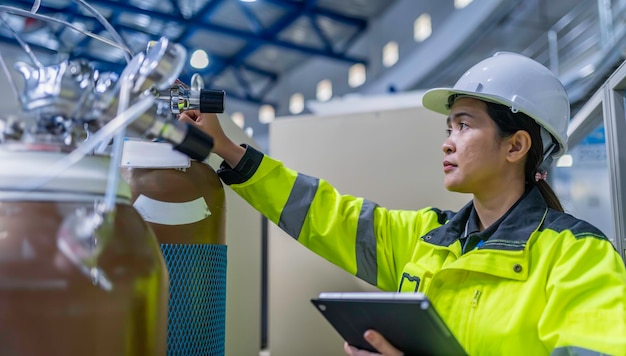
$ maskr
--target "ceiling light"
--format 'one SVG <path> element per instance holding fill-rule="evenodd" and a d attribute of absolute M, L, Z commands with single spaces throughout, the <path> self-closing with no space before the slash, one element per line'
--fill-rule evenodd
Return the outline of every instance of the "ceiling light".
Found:
<path fill-rule="evenodd" d="M 289 109 L 290 113 L 295 114 L 299 114 L 303 112 L 304 108 L 304 97 L 302 93 L 294 93 L 290 98 L 289 105 Z"/>
<path fill-rule="evenodd" d="M 332 82 L 328 79 L 324 79 L 317 84 L 316 92 L 316 96 L 317 100 L 323 102 L 327 101 L 331 99 L 333 95 L 333 91 Z"/>
<path fill-rule="evenodd" d="M 199 49 L 195 51 L 194 51 L 191 57 L 190 61 L 190 65 L 195 68 L 199 69 L 203 69 L 207 67 L 209 64 L 209 59 L 207 53 L 203 50 Z"/>
<path fill-rule="evenodd" d="M 464 8 L 472 2 L 472 0 L 455 0 L 454 3 L 454 5 L 456 9 L 460 9 Z"/>
<path fill-rule="evenodd" d="M 383 57 L 382 62 L 385 67 L 390 67 L 397 63 L 399 59 L 399 52 L 398 43 L 394 41 L 389 41 L 383 48 Z"/>
<path fill-rule="evenodd" d="M 275 120 L 275 111 L 274 107 L 268 104 L 266 104 L 260 107 L 258 119 L 260 123 L 264 124 L 268 124 Z"/>
<path fill-rule="evenodd" d="M 366 79 L 366 70 L 365 65 L 361 63 L 358 63 L 351 66 L 349 70 L 348 81 L 350 87 L 355 88 L 365 83 Z"/>
<path fill-rule="evenodd" d="M 572 167 L 573 163 L 573 158 L 571 155 L 567 154 L 565 155 L 564 155 L 557 160 L 556 166 L 559 167 Z"/>
<path fill-rule="evenodd" d="M 421 42 L 428 38 L 432 33 L 432 26 L 431 17 L 428 13 L 424 13 L 417 18 L 414 23 L 414 41 Z"/>
<path fill-rule="evenodd" d="M 245 124 L 245 118 L 243 113 L 240 112 L 236 112 L 231 115 L 231 120 L 239 127 L 243 129 Z"/>
<path fill-rule="evenodd" d="M 239 0 L 242 2 L 251 2 L 249 3 L 253 2 L 256 2 L 256 0 Z"/>
<path fill-rule="evenodd" d="M 587 77 L 588 76 L 594 73 L 595 69 L 596 69 L 594 65 L 590 63 L 584 66 L 579 70 L 579 74 L 581 78 Z"/>

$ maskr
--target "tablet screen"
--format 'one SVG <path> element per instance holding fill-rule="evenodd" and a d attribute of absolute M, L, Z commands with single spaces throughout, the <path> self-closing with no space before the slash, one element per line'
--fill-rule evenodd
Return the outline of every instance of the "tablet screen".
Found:
<path fill-rule="evenodd" d="M 348 293 L 321 293 L 318 298 L 310 300 L 342 337 L 351 345 L 361 349 L 376 352 L 363 337 L 364 332 L 369 329 L 373 329 L 379 332 L 393 345 L 407 355 L 464 355 L 465 352 L 433 307 L 427 297 L 420 293 L 372 292 L 352 292 Z"/>

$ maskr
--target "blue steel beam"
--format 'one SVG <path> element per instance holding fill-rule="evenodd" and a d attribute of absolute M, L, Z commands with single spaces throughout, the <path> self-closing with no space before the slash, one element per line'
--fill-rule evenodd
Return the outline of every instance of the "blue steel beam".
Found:
<path fill-rule="evenodd" d="M 360 36 L 361 32 L 360 30 L 356 30 L 345 43 L 343 47 L 343 50 L 346 51 L 349 49 Z"/>
<path fill-rule="evenodd" d="M 265 30 L 259 35 L 263 37 L 267 37 L 274 40 L 280 33 L 298 19 L 301 14 L 307 11 L 315 5 L 316 0 L 304 2 L 300 7 L 285 14 L 278 20 L 272 24 L 269 28 Z M 247 58 L 263 44 L 259 41 L 250 42 L 227 62 L 223 65 L 214 67 L 212 74 L 215 76 L 219 75 L 227 66 L 242 62 Z"/>
<path fill-rule="evenodd" d="M 242 68 L 253 73 L 266 77 L 271 80 L 274 80 L 278 78 L 278 73 L 273 72 L 262 69 L 252 65 L 246 64 L 239 64 Z M 106 63 L 113 64 L 121 64 L 121 63 L 105 61 L 100 58 L 96 58 L 91 56 L 88 52 L 77 51 L 75 54 L 76 57 L 84 58 L 90 60 Z M 211 60 L 218 62 L 224 62 L 228 61 L 228 58 L 216 55 L 210 55 Z M 199 70 L 195 69 L 201 74 L 207 74 L 207 70 Z"/>
<path fill-rule="evenodd" d="M 244 64 L 239 64 L 237 67 L 245 70 L 259 75 L 265 77 L 270 80 L 277 80 L 279 75 L 276 73 L 264 70 L 250 65 Z M 209 67 L 202 69 L 192 69 L 192 71 L 196 72 L 202 75 L 210 75 L 210 67 L 217 65 L 222 65 L 230 59 L 228 58 L 216 55 L 211 55 L 210 58 L 213 63 Z M 205 80 L 206 82 L 210 82 L 212 80 Z"/>
<path fill-rule="evenodd" d="M 248 64 L 240 64 L 247 70 L 260 75 L 268 77 L 272 79 L 277 79 L 278 73 L 270 71 Z M 68 13 L 71 19 L 78 19 L 82 21 L 89 21 L 94 23 L 98 23 L 96 19 L 92 17 L 75 13 Z M 44 6 L 41 6 L 39 10 L 39 14 L 45 14 L 49 15 L 57 13 L 57 9 Z M 141 31 L 136 28 L 120 24 L 116 24 L 116 30 L 124 30 L 130 32 L 135 32 L 140 33 Z M 30 5 L 30 1 L 26 0 L 5 0 L 6 2 L 20 4 L 26 4 Z M 88 56 L 88 54 L 79 50 L 85 48 L 81 46 L 76 53 L 82 56 Z M 212 58 L 216 58 L 223 61 L 227 59 L 223 57 L 211 55 Z M 92 58 L 93 60 L 102 61 L 102 59 Z M 86 40 L 92 40 L 94 39 L 88 38 Z M 173 42 L 180 43 L 177 40 Z"/>
<path fill-rule="evenodd" d="M 176 0 L 168 0 L 168 1 L 172 7 L 175 16 L 181 16 L 182 18 L 182 14 Z"/>
<path fill-rule="evenodd" d="M 243 13 L 247 20 L 250 26 L 254 33 L 262 33 L 263 29 L 263 26 L 259 20 L 254 13 L 250 10 L 249 6 L 240 1 L 237 1 L 239 7 Z"/>
<path fill-rule="evenodd" d="M 320 40 L 321 40 L 325 47 L 327 51 L 332 52 L 334 52 L 334 48 L 332 43 L 324 33 L 317 23 L 316 18 L 312 15 L 308 15 L 307 17 L 309 21 L 311 26 Z"/>
<path fill-rule="evenodd" d="M 292 12 L 284 14 L 281 19 L 272 24 L 262 35 L 273 38 L 277 37 L 280 33 L 298 19 L 301 14 L 308 11 L 315 6 L 317 0 L 309 0 L 296 10 L 292 10 Z M 217 66 L 215 66 L 211 72 L 212 77 L 217 77 L 231 64 L 244 62 L 246 58 L 259 48 L 262 44 L 258 42 L 248 43 L 248 44 L 228 61 Z"/>
<path fill-rule="evenodd" d="M 231 69 L 236 79 L 239 84 L 244 90 L 246 93 L 246 97 L 252 96 L 252 90 L 251 90 L 249 82 L 245 79 L 243 77 L 241 72 L 237 69 L 233 67 L 231 67 Z"/>
<path fill-rule="evenodd" d="M 366 28 L 367 24 L 367 20 L 362 18 L 354 17 L 343 14 L 329 10 L 317 7 L 309 10 L 309 14 L 323 16 L 346 25 L 356 27 L 361 29 Z M 265 1 L 279 6 L 288 9 L 296 9 L 302 6 L 302 1 L 278 0 L 263 0 Z"/>
<path fill-rule="evenodd" d="M 265 98 L 269 91 L 274 88 L 278 81 L 276 80 L 272 80 L 265 85 L 265 87 L 260 90 L 258 94 L 258 97 L 263 98 Z M 278 108 L 278 106 L 274 104 L 272 105 L 274 108 Z"/>
<path fill-rule="evenodd" d="M 263 45 L 270 45 L 311 55 L 329 58 L 350 63 L 366 63 L 365 59 L 340 54 L 332 53 L 312 47 L 302 46 L 286 41 L 279 40 L 266 35 L 261 35 L 250 32 L 243 31 L 238 29 L 210 23 L 190 23 L 189 19 L 185 19 L 180 17 L 155 11 L 145 10 L 140 10 L 141 13 L 157 19 L 179 23 L 213 32 L 214 32 L 252 42 L 257 42 Z M 119 11 L 137 12 L 139 9 L 126 4 L 109 0 L 92 0 L 89 2 L 93 5 L 107 6 L 114 10 Z"/>
<path fill-rule="evenodd" d="M 193 19 L 184 19 L 182 15 L 178 16 L 159 12 L 142 10 L 126 4 L 109 0 L 92 0 L 91 3 L 110 8 L 116 13 L 125 12 L 139 12 L 160 20 L 186 24 L 191 31 L 201 29 L 242 39 L 250 43 L 235 56 L 227 59 L 221 58 L 223 64 L 211 71 L 214 78 L 227 66 L 242 66 L 247 70 L 271 78 L 267 88 L 277 81 L 277 74 L 250 65 L 245 62 L 249 55 L 261 46 L 266 45 L 272 45 L 285 49 L 293 50 L 302 53 L 345 61 L 352 63 L 367 63 L 364 59 L 348 57 L 343 53 L 337 53 L 332 50 L 333 45 L 317 25 L 313 17 L 324 16 L 347 25 L 356 27 L 355 33 L 349 44 L 356 38 L 360 30 L 366 27 L 367 23 L 364 19 L 351 17 L 316 7 L 316 0 L 302 1 L 297 2 L 285 0 L 264 0 L 281 7 L 292 9 L 268 29 L 259 33 L 253 33 L 201 21 L 194 21 L 194 19 L 207 19 L 223 0 L 215 0 L 205 5 L 203 9 L 198 10 Z M 279 40 L 277 37 L 281 31 L 285 29 L 296 20 L 299 16 L 307 16 L 312 20 L 313 28 L 325 45 L 325 50 L 299 45 L 290 42 Z M 26 0 L 8 0 L 7 2 L 17 3 L 30 6 L 30 2 Z M 125 28 L 129 31 L 142 32 L 138 29 L 118 25 L 119 29 Z M 248 10 L 248 19 L 252 21 L 257 18 Z M 83 18 L 88 17 L 81 14 L 74 14 Z M 58 9 L 48 9 L 52 12 L 58 12 Z M 349 46 L 345 44 L 343 47 L 347 50 Z M 174 41 L 180 43 L 184 45 L 184 41 Z M 259 21 L 256 29 L 261 27 Z M 181 37 L 185 38 L 185 32 Z"/>
<path fill-rule="evenodd" d="M 219 5 L 224 1 L 222 0 L 212 0 L 199 9 L 194 16 L 190 19 L 186 20 L 186 22 L 193 23 L 198 22 L 202 22 L 202 18 L 208 18 L 217 10 Z M 190 25 L 186 25 L 185 29 L 177 39 L 182 42 L 188 37 L 190 33 L 192 33 Z M 178 11 L 180 18 L 182 18 L 182 14 L 180 14 L 180 10 Z"/>
<path fill-rule="evenodd" d="M 166 21 L 171 21 L 179 23 L 183 23 L 189 26 L 198 26 L 209 31 L 218 32 L 247 40 L 251 40 L 255 39 L 253 34 L 232 28 L 206 23 L 197 24 L 198 17 L 201 16 L 205 17 L 211 14 L 223 0 L 214 0 L 206 4 L 204 8 L 199 10 L 194 18 L 190 19 L 186 19 L 179 15 L 174 15 L 162 13 L 157 11 L 145 10 L 120 2 L 108 0 L 91 0 L 89 4 L 105 6 L 118 11 L 138 12 Z M 344 24 L 362 29 L 366 28 L 367 24 L 366 20 L 319 8 L 305 8 L 300 0 L 297 2 L 285 0 L 263 0 L 293 11 L 304 10 L 307 14 L 323 16 Z M 2 2 L 7 5 L 11 3 L 21 4 L 27 6 L 32 6 L 32 1 L 22 0 L 7 0 Z"/>

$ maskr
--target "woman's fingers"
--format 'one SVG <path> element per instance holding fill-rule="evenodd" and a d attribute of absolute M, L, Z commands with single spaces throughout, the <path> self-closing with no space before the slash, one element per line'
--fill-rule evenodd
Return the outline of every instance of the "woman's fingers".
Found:
<path fill-rule="evenodd" d="M 404 354 L 392 345 L 379 333 L 374 330 L 367 330 L 364 334 L 365 340 L 376 349 L 379 353 L 373 353 L 365 350 L 359 349 L 351 345 L 344 341 L 344 350 L 347 355 L 354 356 L 372 356 L 376 355 L 391 356 L 401 356 Z"/>
<path fill-rule="evenodd" d="M 364 338 L 377 350 L 384 356 L 401 356 L 404 354 L 392 345 L 379 333 L 373 330 L 367 330 L 364 334 Z"/>
<path fill-rule="evenodd" d="M 376 353 L 374 353 L 364 350 L 359 349 L 353 346 L 352 346 L 346 342 L 344 342 L 344 350 L 348 356 L 380 356 L 380 354 Z"/>

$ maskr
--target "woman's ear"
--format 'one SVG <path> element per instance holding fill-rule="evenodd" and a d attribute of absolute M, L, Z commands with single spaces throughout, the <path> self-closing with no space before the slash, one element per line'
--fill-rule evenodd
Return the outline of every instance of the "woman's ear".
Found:
<path fill-rule="evenodd" d="M 523 159 L 531 148 L 532 142 L 530 135 L 527 131 L 523 130 L 519 130 L 506 139 L 507 149 L 507 160 L 512 163 L 515 163 Z"/>

